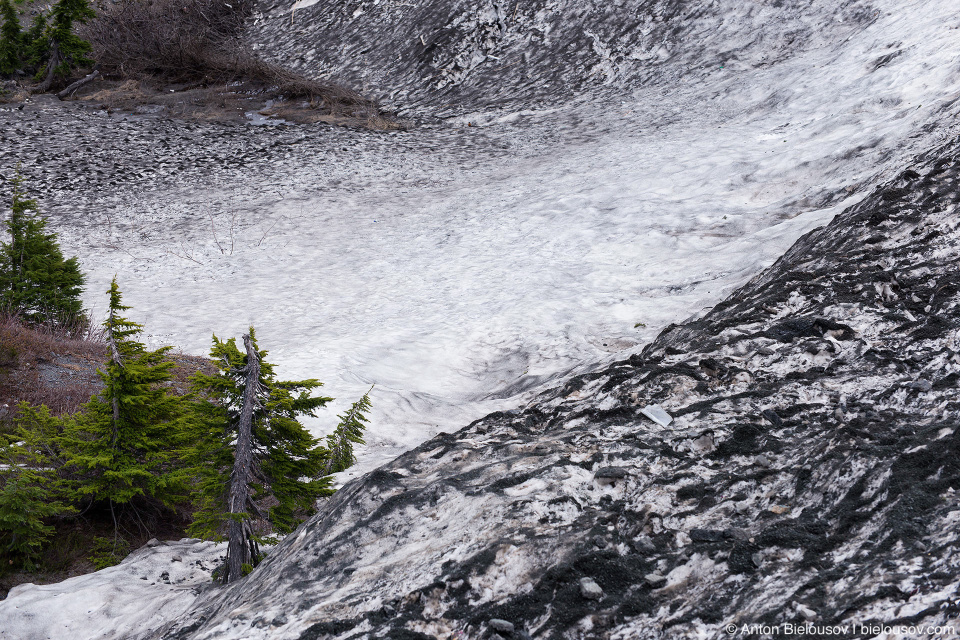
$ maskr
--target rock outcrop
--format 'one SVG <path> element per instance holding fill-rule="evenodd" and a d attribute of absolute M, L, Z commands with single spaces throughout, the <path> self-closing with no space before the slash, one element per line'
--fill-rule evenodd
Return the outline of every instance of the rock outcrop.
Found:
<path fill-rule="evenodd" d="M 642 352 L 595 372 L 569 379 L 522 410 L 493 414 L 453 434 L 444 433 L 339 491 L 318 514 L 282 543 L 251 577 L 220 594 L 210 595 L 154 637 L 170 639 L 255 638 L 341 639 L 354 638 L 626 638 L 761 637 L 762 626 L 806 625 L 811 638 L 847 628 L 842 637 L 875 637 L 887 626 L 904 628 L 898 637 L 952 637 L 917 631 L 954 625 L 960 611 L 958 537 L 960 518 L 960 277 L 956 263 L 960 244 L 960 140 L 925 156 L 825 227 L 806 235 L 778 262 L 700 319 L 668 328 Z M 642 410 L 658 404 L 672 419 L 666 427 L 650 419 Z"/>

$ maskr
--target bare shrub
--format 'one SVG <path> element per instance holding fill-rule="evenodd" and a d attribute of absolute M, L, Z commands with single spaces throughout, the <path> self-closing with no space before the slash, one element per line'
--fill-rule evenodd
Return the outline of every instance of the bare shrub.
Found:
<path fill-rule="evenodd" d="M 370 115 L 376 111 L 371 102 L 342 87 L 309 79 L 278 65 L 260 59 L 242 43 L 240 36 L 252 5 L 251 0 L 239 0 L 228 4 L 222 0 L 122 0 L 118 3 L 101 6 L 97 17 L 82 27 L 80 34 L 91 43 L 94 55 L 104 75 L 125 78 L 153 78 L 167 82 L 194 83 L 199 86 L 240 81 L 253 82 L 287 97 L 308 98 L 311 102 L 322 101 L 333 111 L 345 107 Z"/>
<path fill-rule="evenodd" d="M 65 330 L 52 328 L 46 325 L 25 325 L 16 315 L 0 315 L 0 422 L 11 420 L 15 413 L 17 404 L 24 402 L 34 405 L 46 404 L 55 415 L 74 412 L 103 386 L 95 369 L 106 355 L 106 345 L 92 334 L 80 338 Z"/>
<path fill-rule="evenodd" d="M 140 77 L 152 75 L 163 75 L 172 80 L 194 80 L 222 71 L 236 45 L 245 18 L 249 11 L 248 2 L 241 0 L 231 6 L 220 0 L 189 0 L 182 2 L 167 0 L 125 0 L 118 3 L 101 5 L 97 17 L 82 27 L 81 35 L 91 43 L 95 57 L 105 74 L 126 77 Z"/>

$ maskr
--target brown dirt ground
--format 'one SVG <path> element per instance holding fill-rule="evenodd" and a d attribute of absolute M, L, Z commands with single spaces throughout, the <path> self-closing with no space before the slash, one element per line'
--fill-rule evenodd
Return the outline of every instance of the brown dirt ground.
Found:
<path fill-rule="evenodd" d="M 42 329 L 27 327 L 14 318 L 0 318 L 0 433 L 9 425 L 19 403 L 24 402 L 35 405 L 45 404 L 56 416 L 74 412 L 93 395 L 102 389 L 102 383 L 96 371 L 107 359 L 106 345 L 94 336 L 74 337 Z M 216 367 L 208 358 L 182 354 L 170 354 L 177 366 L 173 369 L 174 377 L 170 384 L 179 395 L 185 393 L 189 386 L 188 378 L 197 371 L 213 373 Z"/>
<path fill-rule="evenodd" d="M 174 118 L 194 122 L 216 122 L 249 123 L 254 118 L 297 124 L 325 123 L 333 125 L 381 130 L 401 129 L 406 125 L 390 115 L 379 111 L 372 103 L 353 105 L 326 101 L 321 98 L 310 100 L 301 98 L 286 99 L 275 88 L 254 82 L 236 82 L 214 85 L 197 83 L 181 84 L 166 84 L 134 79 L 120 80 L 100 77 L 82 87 L 66 99 L 110 112 L 121 112 L 136 115 Z M 6 92 L 0 96 L 0 102 L 13 103 L 21 102 L 30 95 L 24 88 L 13 83 L 6 83 Z"/>

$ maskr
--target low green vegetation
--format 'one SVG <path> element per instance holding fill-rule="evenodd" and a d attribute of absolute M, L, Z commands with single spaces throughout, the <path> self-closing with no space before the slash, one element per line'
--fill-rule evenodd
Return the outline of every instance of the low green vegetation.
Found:
<path fill-rule="evenodd" d="M 235 339 L 213 338 L 212 367 L 192 374 L 188 390 L 176 392 L 170 346 L 151 351 L 139 339 L 143 326 L 128 318 L 116 277 L 109 288 L 109 313 L 102 325 L 105 357 L 98 371 L 100 390 L 75 411 L 58 414 L 43 404 L 20 403 L 8 428 L 0 434 L 0 573 L 52 568 L 50 548 L 80 548 L 94 569 L 118 563 L 136 541 L 179 526 L 198 538 L 230 541 L 228 565 L 220 573 L 225 582 L 244 576 L 263 558 L 259 546 L 267 536 L 289 533 L 315 511 L 318 499 L 333 493 L 331 475 L 354 464 L 353 445 L 363 443 L 369 391 L 342 416 L 339 426 L 322 442 L 310 434 L 299 419 L 313 415 L 332 399 L 312 394 L 322 385 L 318 380 L 279 381 L 251 327 L 240 350 Z M 78 303 L 82 278 L 74 258 L 64 260 L 53 234 L 47 233 L 34 201 L 25 200 L 16 180 L 8 228 L 14 239 L 0 247 L 0 299 L 25 322 L 40 327 L 73 327 L 87 318 Z M 76 522 L 94 522 L 78 543 Z"/>

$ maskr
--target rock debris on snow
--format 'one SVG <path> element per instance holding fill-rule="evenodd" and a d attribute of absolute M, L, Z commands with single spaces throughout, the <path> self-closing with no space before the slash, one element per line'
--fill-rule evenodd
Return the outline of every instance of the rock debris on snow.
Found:
<path fill-rule="evenodd" d="M 596 581 L 589 577 L 585 577 L 580 579 L 579 585 L 581 594 L 584 598 L 592 600 L 600 600 L 603 596 L 603 591 Z"/>

